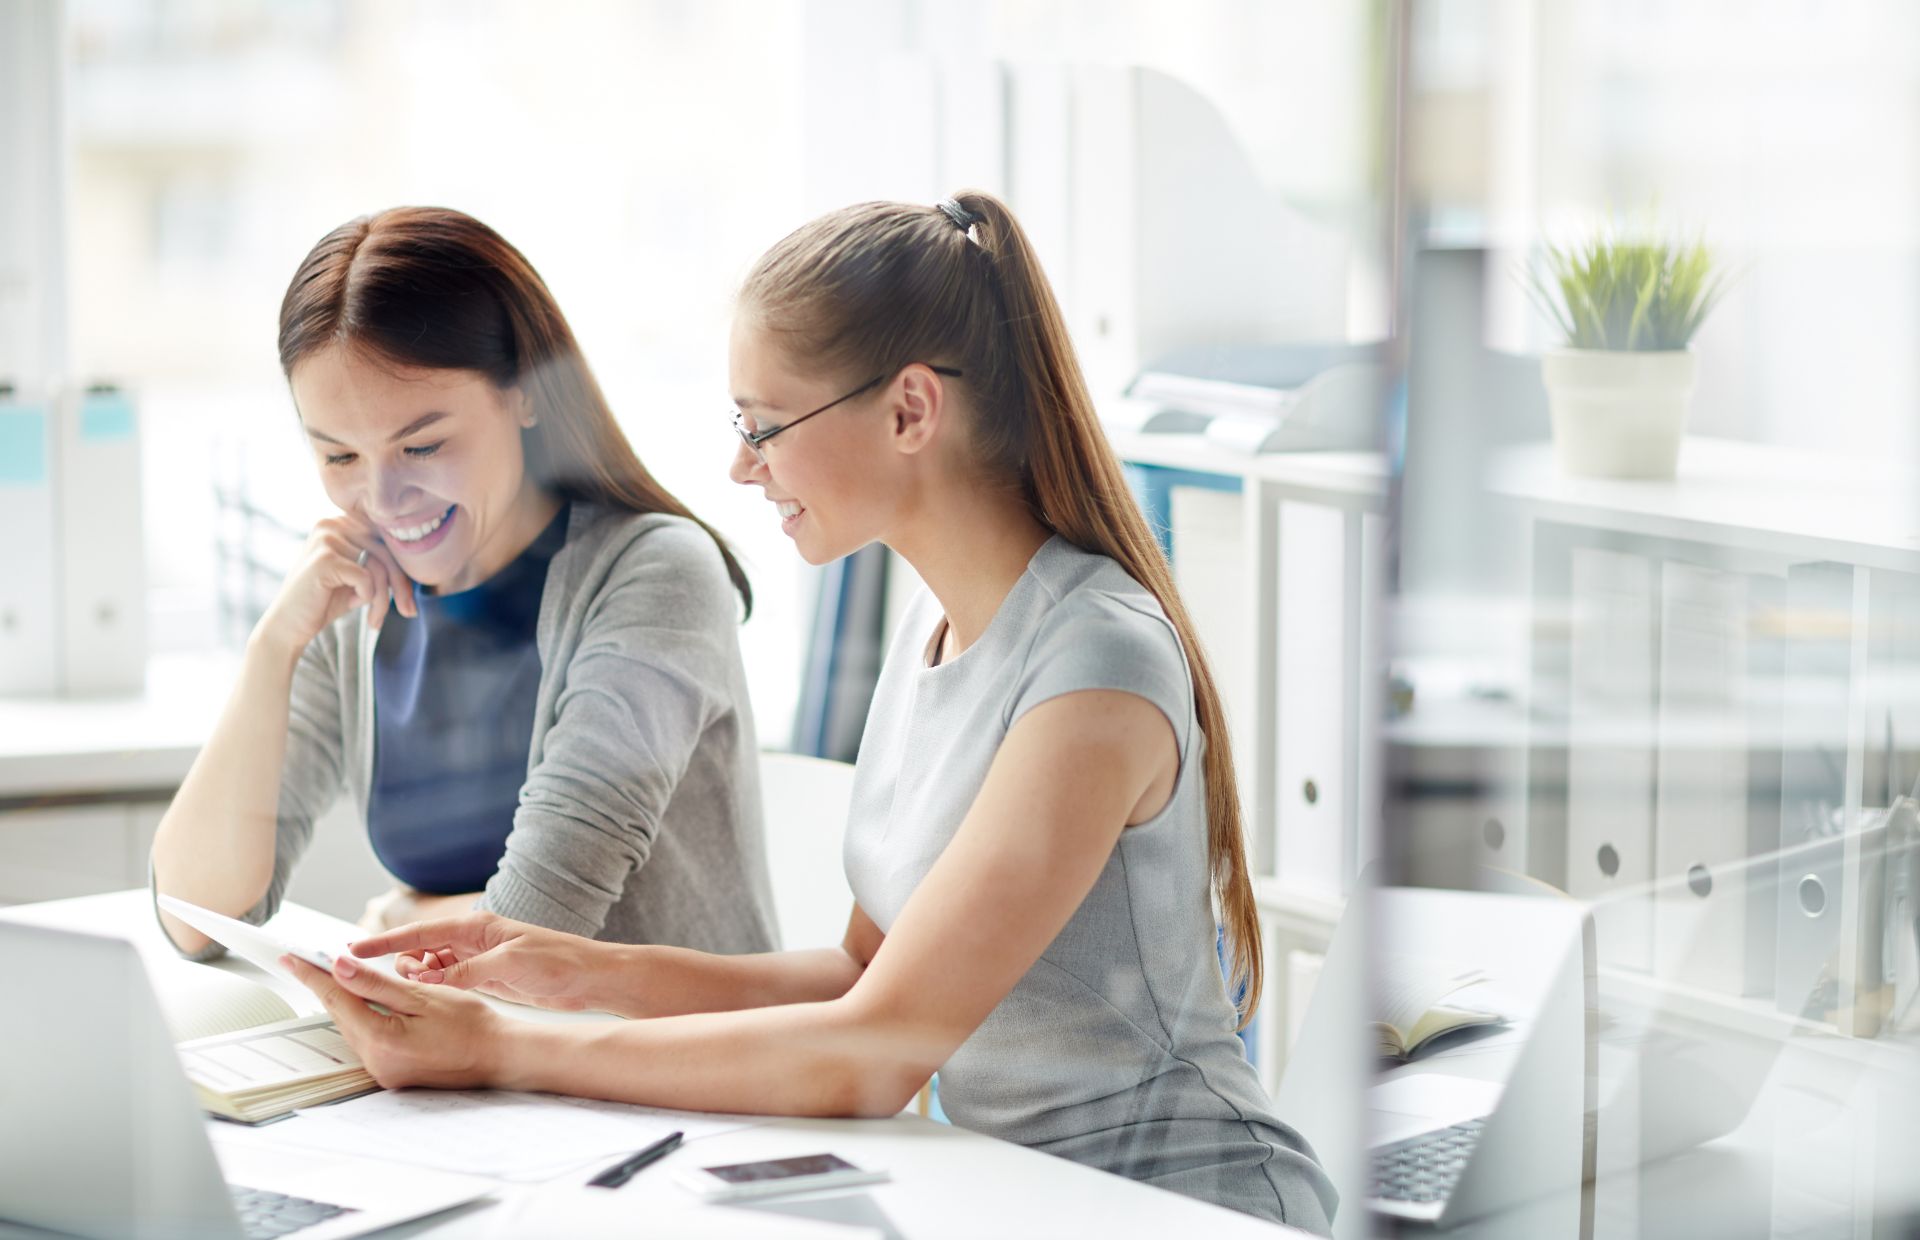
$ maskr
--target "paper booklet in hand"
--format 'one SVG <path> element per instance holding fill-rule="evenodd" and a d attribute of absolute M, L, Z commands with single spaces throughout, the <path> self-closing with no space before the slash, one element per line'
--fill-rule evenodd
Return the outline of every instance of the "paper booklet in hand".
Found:
<path fill-rule="evenodd" d="M 1498 1013 L 1440 1002 L 1455 993 L 1488 979 L 1482 969 L 1463 969 L 1440 960 L 1413 955 L 1389 954 L 1380 959 L 1373 1027 L 1377 1035 L 1378 1057 L 1402 1062 L 1415 1058 L 1437 1038 L 1460 1029 L 1503 1022 Z"/>
<path fill-rule="evenodd" d="M 378 1087 L 325 1014 L 298 1016 L 282 997 L 262 984 L 215 967 L 181 961 L 149 962 L 148 973 L 187 1075 L 203 1110 L 249 1124 L 277 1117 L 295 1110 L 373 1091 Z"/>
<path fill-rule="evenodd" d="M 203 1108 L 222 1117 L 251 1123 L 374 1090 L 378 1087 L 325 1015 L 300 1016 L 268 987 L 221 969 L 173 961 L 167 970 L 150 970 L 154 988 L 175 1038 L 185 1071 Z M 279 957 L 293 954 L 322 969 L 331 969 L 332 952 L 287 939 L 270 928 L 251 925 L 162 893 L 157 905 L 268 973 L 281 971 Z"/>

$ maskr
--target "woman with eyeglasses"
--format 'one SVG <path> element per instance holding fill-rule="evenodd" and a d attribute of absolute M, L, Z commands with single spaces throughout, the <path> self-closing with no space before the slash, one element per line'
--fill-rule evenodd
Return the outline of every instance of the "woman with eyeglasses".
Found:
<path fill-rule="evenodd" d="M 818 565 L 878 541 L 901 553 L 927 583 L 892 639 L 861 743 L 843 856 L 856 903 L 841 945 L 731 959 L 666 948 L 604 946 L 483 915 L 411 926 L 354 945 L 359 956 L 399 951 L 410 982 L 379 976 L 343 957 L 332 975 L 295 963 L 379 1081 L 389 1085 L 501 1085 L 712 1111 L 879 1117 L 897 1111 L 938 1071 L 942 1106 L 956 1124 L 1309 1231 L 1328 1231 L 1334 1193 L 1304 1141 L 1276 1117 L 1235 1035 L 1261 994 L 1260 944 L 1221 700 L 1162 556 L 1102 432 L 1053 295 L 1018 223 L 992 195 L 967 192 L 934 208 L 880 202 L 848 208 L 803 226 L 759 261 L 739 297 L 729 361 L 740 439 L 731 476 L 763 491 L 803 558 Z M 500 1019 L 458 987 L 566 1009 L 597 1008 L 638 1018 L 619 1026 L 543 1026 Z M 1216 921 L 1224 922 L 1231 985 L 1216 954 Z"/>
<path fill-rule="evenodd" d="M 727 546 L 651 476 L 623 436 L 553 297 L 527 259 L 489 227 L 455 210 L 402 207 L 353 221 L 327 234 L 300 265 L 282 303 L 278 353 L 315 466 L 337 514 L 322 521 L 251 636 L 228 706 L 160 825 L 152 849 L 153 889 L 257 923 L 274 913 L 322 812 L 346 794 L 397 887 L 368 906 L 369 929 L 476 909 L 588 937 L 729 953 L 769 951 L 777 942 L 763 843 L 755 733 L 737 635 L 739 609 L 752 607 L 749 583 Z M 176 946 L 197 957 L 218 954 L 203 934 L 163 914 Z"/>

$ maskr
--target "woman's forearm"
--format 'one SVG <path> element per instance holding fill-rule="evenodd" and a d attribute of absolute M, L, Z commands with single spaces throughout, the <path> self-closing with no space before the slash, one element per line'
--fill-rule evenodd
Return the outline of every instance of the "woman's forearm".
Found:
<path fill-rule="evenodd" d="M 277 811 L 293 673 L 300 654 L 257 637 L 247 647 L 238 679 L 212 734 L 195 761 L 157 829 L 151 852 L 157 890 L 236 917 L 258 902 L 271 881 L 275 856 Z M 191 953 L 210 941 L 197 931 L 163 914 L 163 923 L 178 946 Z"/>
<path fill-rule="evenodd" d="M 639 945 L 612 948 L 618 959 L 593 963 L 605 987 L 592 1006 L 629 1017 L 665 1017 L 830 1001 L 845 995 L 859 978 L 863 968 L 842 947 L 730 956 L 667 946 Z"/>
<path fill-rule="evenodd" d="M 678 1109 L 805 1116 L 887 1116 L 898 1112 L 925 1082 L 949 1048 L 878 1021 L 844 998 L 750 1011 L 697 1014 L 613 1024 L 567 1025 L 509 1022 L 495 1043 L 497 1059 L 490 1073 L 494 1087 L 560 1093 Z"/>

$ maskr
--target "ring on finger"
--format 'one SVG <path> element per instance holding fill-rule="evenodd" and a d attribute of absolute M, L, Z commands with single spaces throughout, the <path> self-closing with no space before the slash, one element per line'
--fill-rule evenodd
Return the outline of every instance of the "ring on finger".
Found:
<path fill-rule="evenodd" d="M 371 554 L 371 548 L 363 548 L 356 558 L 356 565 L 363 567 L 367 564 Z"/>

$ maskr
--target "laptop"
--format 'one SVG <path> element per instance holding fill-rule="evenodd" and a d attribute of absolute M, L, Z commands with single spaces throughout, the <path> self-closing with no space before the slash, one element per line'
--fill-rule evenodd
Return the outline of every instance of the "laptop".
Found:
<path fill-rule="evenodd" d="M 122 939 L 0 920 L 0 1127 L 0 1219 L 87 1237 L 223 1238 L 292 1236 L 299 1240 L 330 1240 L 362 1234 L 473 1201 L 494 1189 L 490 1181 L 365 1159 L 277 1150 L 262 1142 L 214 1142 L 194 1100 L 136 948 Z"/>
<path fill-rule="evenodd" d="M 1339 1187 L 1366 1200 L 1369 1214 L 1445 1228 L 1529 1202 L 1563 1202 L 1569 1227 L 1592 1210 L 1590 1187 L 1599 1177 L 1632 1169 L 1725 1135 L 1745 1120 L 1777 1057 L 1777 1040 L 1693 1019 L 1651 987 L 1617 983 L 1596 971 L 1593 910 L 1574 901 L 1549 896 L 1431 889 L 1377 888 L 1357 894 L 1336 935 L 1276 1100 L 1280 1115 L 1314 1142 Z M 1484 968 L 1494 979 L 1483 992 L 1462 992 L 1460 1004 L 1497 1010 L 1506 1020 L 1496 1029 L 1465 1030 L 1455 1044 L 1371 1075 L 1364 1114 L 1356 1118 L 1343 1082 L 1299 1066 L 1323 1062 L 1365 1039 L 1366 936 L 1376 944 L 1418 944 L 1422 954 Z M 1323 1125 L 1345 1138 L 1323 1144 L 1315 1129 Z M 1544 1204 L 1532 1217 L 1554 1216 Z"/>

